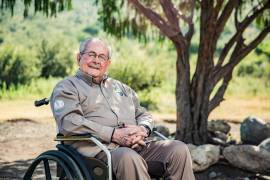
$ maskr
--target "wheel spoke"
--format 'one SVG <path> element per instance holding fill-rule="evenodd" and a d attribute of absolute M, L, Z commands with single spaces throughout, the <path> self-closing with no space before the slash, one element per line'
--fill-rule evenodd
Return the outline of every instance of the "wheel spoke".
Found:
<path fill-rule="evenodd" d="M 46 180 L 51 180 L 52 179 L 51 176 L 50 168 L 49 163 L 47 159 L 44 159 L 43 162 L 44 162 L 44 166 L 45 170 Z"/>

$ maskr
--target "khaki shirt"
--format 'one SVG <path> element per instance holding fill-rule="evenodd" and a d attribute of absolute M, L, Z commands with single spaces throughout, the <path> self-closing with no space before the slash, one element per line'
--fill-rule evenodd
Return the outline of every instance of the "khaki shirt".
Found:
<path fill-rule="evenodd" d="M 99 85 L 92 82 L 92 77 L 79 70 L 78 71 L 75 76 L 69 77 L 59 82 L 54 89 L 51 98 L 51 106 L 57 125 L 59 133 L 64 135 L 83 134 L 89 133 L 101 140 L 109 149 L 113 149 L 119 146 L 111 141 L 112 134 L 115 128 L 119 127 L 120 124 L 147 125 L 152 131 L 153 125 L 152 117 L 144 108 L 140 106 L 136 93 L 128 86 L 114 79 L 105 77 Z M 89 142 L 71 142 L 70 144 L 79 151 L 83 155 L 92 157 L 96 155 L 100 150 L 97 146 Z"/>

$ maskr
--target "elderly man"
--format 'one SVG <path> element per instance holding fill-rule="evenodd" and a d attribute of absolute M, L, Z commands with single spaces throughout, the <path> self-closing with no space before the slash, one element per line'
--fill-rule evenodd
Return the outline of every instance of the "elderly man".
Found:
<path fill-rule="evenodd" d="M 107 146 L 111 153 L 113 171 L 117 180 L 149 180 L 150 178 L 147 169 L 147 161 L 162 162 L 166 168 L 164 179 L 178 180 L 182 179 L 185 180 L 194 179 L 190 155 L 187 146 L 183 143 L 179 141 L 159 141 L 145 142 L 152 130 L 153 126 L 152 116 L 140 105 L 136 93 L 128 86 L 114 79 L 108 77 L 107 70 L 111 62 L 111 49 L 106 42 L 97 38 L 84 40 L 80 46 L 80 51 L 77 55 L 77 61 L 79 68 L 75 76 L 68 77 L 57 84 L 51 97 L 51 107 L 56 120 L 59 132 L 65 135 L 80 134 L 84 134 L 89 133 L 101 140 Z M 70 144 L 83 155 L 105 160 L 105 154 L 96 146 L 88 142 L 74 142 Z"/>

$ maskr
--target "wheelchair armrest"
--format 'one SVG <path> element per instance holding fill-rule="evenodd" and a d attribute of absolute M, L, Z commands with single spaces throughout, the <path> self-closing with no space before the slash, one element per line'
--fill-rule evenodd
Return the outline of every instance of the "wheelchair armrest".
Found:
<path fill-rule="evenodd" d="M 168 138 L 159 132 L 154 129 L 153 132 L 153 134 L 157 135 L 159 137 L 163 140 L 168 140 Z"/>
<path fill-rule="evenodd" d="M 57 134 L 55 141 L 90 141 L 96 144 L 100 149 L 104 151 L 107 157 L 108 168 L 109 180 L 112 180 L 112 169 L 111 156 L 110 152 L 107 147 L 103 144 L 96 138 L 90 134 L 77 135 L 65 136 L 61 134 Z"/>
<path fill-rule="evenodd" d="M 61 134 L 57 134 L 56 138 L 53 140 L 58 141 L 86 141 L 90 140 L 91 137 L 94 137 L 90 134 L 81 134 L 75 135 L 65 136 Z"/>

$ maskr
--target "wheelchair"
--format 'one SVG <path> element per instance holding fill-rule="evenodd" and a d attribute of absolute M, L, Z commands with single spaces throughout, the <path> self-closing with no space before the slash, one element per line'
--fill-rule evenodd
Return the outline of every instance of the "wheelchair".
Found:
<path fill-rule="evenodd" d="M 65 180 L 114 180 L 115 178 L 112 171 L 112 167 L 111 156 L 110 152 L 105 145 L 104 145 L 96 138 L 90 134 L 79 135 L 65 136 L 58 134 L 54 140 L 59 142 L 56 146 L 57 150 L 49 150 L 41 154 L 34 160 L 27 170 L 23 178 L 24 180 L 39 179 L 43 179 L 50 180 L 54 179 Z M 105 153 L 107 157 L 107 161 L 106 163 L 96 158 L 90 157 L 85 157 L 75 150 L 72 146 L 64 144 L 64 141 L 90 141 L 95 144 Z M 160 180 L 165 172 L 165 168 L 163 164 L 156 162 L 154 163 L 148 162 L 148 173 L 152 179 Z M 49 99 L 45 98 L 35 102 L 35 106 L 40 106 L 49 104 Z M 152 133 L 160 139 L 164 140 L 169 139 L 154 129 Z M 40 178 L 40 173 L 44 173 L 45 178 Z"/>

